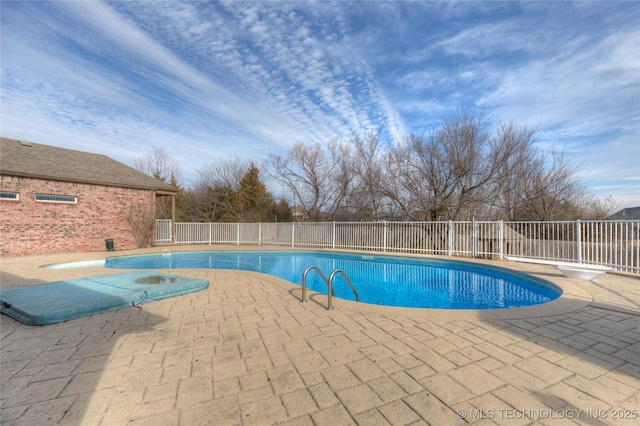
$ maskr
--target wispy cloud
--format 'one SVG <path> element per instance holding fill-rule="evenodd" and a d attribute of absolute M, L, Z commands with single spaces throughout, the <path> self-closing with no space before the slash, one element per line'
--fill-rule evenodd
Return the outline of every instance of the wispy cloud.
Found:
<path fill-rule="evenodd" d="M 461 106 L 483 106 L 496 121 L 513 119 L 520 124 L 540 125 L 537 134 L 539 145 L 559 144 L 582 162 L 586 179 L 595 187 L 608 188 L 614 180 L 627 189 L 639 174 L 640 82 L 640 34 L 636 24 L 640 11 L 633 3 L 586 2 L 582 3 L 484 2 L 95 2 L 5 2 L 2 8 L 2 133 L 6 136 L 101 152 L 125 161 L 154 146 L 164 147 L 173 158 L 193 169 L 211 158 L 251 154 L 252 158 L 265 158 L 296 142 L 324 143 L 335 137 L 348 138 L 355 133 L 379 131 L 389 143 L 412 131 L 422 132 L 435 125 L 454 108 Z"/>
<path fill-rule="evenodd" d="M 469 26 L 442 40 L 431 49 L 433 56 L 441 49 L 443 58 L 461 56 L 465 58 L 464 65 L 457 65 L 457 73 L 449 74 L 439 67 L 404 76 L 403 83 L 418 90 L 435 93 L 443 86 L 452 86 L 445 92 L 450 95 L 466 85 L 464 78 L 468 76 L 474 90 L 479 90 L 472 99 L 475 104 L 484 107 L 498 120 L 514 119 L 517 123 L 539 126 L 536 137 L 540 146 L 558 147 L 579 164 L 585 181 L 602 196 L 614 180 L 623 187 L 640 177 L 640 118 L 638 111 L 640 100 L 640 32 L 618 13 L 605 13 L 607 26 L 597 16 L 597 7 L 585 10 L 582 16 L 574 10 L 556 10 L 557 16 L 544 20 L 528 15 Z M 635 192 L 636 203 L 640 200 L 640 187 L 628 187 L 625 197 Z M 608 185 L 598 184 L 608 176 Z"/>
<path fill-rule="evenodd" d="M 637 87 L 640 70 L 640 61 L 631 59 L 635 52 L 640 51 L 640 31 L 613 33 L 594 45 L 583 39 L 576 39 L 571 47 L 571 54 L 563 53 L 529 63 L 511 70 L 503 75 L 497 89 L 478 101 L 499 116 L 510 116 L 520 122 L 540 124 L 537 137 L 544 144 L 563 148 L 574 158 L 578 158 L 582 165 L 582 173 L 590 184 L 607 176 L 622 182 L 632 180 L 640 175 L 640 120 L 638 116 L 639 95 Z"/>

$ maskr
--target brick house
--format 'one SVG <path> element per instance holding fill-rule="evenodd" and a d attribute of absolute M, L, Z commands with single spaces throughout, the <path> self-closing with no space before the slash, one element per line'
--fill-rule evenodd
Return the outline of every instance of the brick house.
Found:
<path fill-rule="evenodd" d="M 107 251 L 107 239 L 113 239 L 113 247 L 118 251 L 154 243 L 155 197 L 171 196 L 174 201 L 177 189 L 106 156 L 4 138 L 0 138 L 0 255 L 7 256 L 82 251 Z"/>

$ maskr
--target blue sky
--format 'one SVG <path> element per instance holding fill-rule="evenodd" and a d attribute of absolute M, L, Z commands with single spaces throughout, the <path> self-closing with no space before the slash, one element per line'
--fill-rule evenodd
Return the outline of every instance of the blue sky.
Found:
<path fill-rule="evenodd" d="M 578 165 L 583 181 L 597 197 L 612 195 L 620 207 L 640 204 L 640 1 L 530 2 L 389 2 L 202 2 L 1 1 L 1 136 L 99 153 L 130 164 L 132 159 L 159 146 L 180 164 L 183 182 L 191 181 L 198 166 L 228 157 L 248 158 L 259 161 L 283 152 L 296 142 L 325 143 L 337 136 L 347 141 L 353 134 L 379 131 L 388 144 L 410 132 L 429 131 L 457 107 L 484 108 L 494 124 L 511 120 L 521 125 L 539 126 L 535 138 L 538 149 L 560 148 Z"/>

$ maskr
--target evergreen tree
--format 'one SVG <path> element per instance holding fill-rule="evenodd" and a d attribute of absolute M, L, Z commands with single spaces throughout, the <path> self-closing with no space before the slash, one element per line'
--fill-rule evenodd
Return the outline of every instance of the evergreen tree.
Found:
<path fill-rule="evenodd" d="M 252 162 L 250 167 L 241 179 L 237 190 L 229 192 L 226 199 L 226 211 L 222 218 L 223 222 L 260 222 L 273 221 L 275 218 L 276 205 L 272 196 L 268 191 L 265 184 L 260 179 L 259 170 Z"/>

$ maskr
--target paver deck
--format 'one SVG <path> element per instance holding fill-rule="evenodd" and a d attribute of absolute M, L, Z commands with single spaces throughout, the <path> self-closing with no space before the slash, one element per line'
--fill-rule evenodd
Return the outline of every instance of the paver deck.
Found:
<path fill-rule="evenodd" d="M 308 303 L 299 303 L 300 287 L 274 277 L 250 272 L 211 270 L 180 270 L 179 274 L 211 280 L 207 290 L 121 310 L 46 326 L 26 326 L 4 315 L 0 316 L 1 347 L 0 370 L 0 422 L 4 425 L 155 425 L 334 425 L 575 424 L 638 424 L 640 420 L 640 278 L 610 274 L 602 275 L 596 283 L 568 279 L 552 266 L 489 262 L 526 271 L 573 290 L 552 308 L 543 306 L 494 315 L 475 311 L 451 312 L 380 307 L 335 300 L 335 311 L 325 311 L 326 296 L 314 295 Z M 41 264 L 106 257 L 106 252 L 1 258 L 2 288 L 120 271 L 97 268 L 71 269 L 42 269 Z M 199 249 L 181 247 L 164 250 Z"/>

